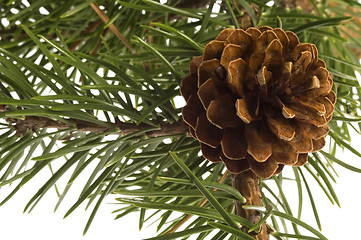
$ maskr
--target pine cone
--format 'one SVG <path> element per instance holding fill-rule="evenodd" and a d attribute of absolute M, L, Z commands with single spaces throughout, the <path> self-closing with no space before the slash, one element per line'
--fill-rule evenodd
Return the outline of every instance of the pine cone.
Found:
<path fill-rule="evenodd" d="M 320 150 L 325 144 L 325 136 L 329 130 L 327 124 L 331 119 L 336 99 L 335 93 L 331 90 L 333 83 L 325 66 L 325 62 L 319 59 L 315 45 L 308 43 L 300 43 L 298 38 L 294 33 L 277 28 L 273 29 L 267 26 L 256 28 L 252 27 L 245 30 L 224 29 L 215 39 L 206 45 L 203 55 L 193 59 L 190 64 L 190 74 L 183 79 L 181 85 L 181 92 L 187 103 L 182 112 L 184 121 L 189 125 L 189 133 L 200 142 L 202 152 L 205 158 L 213 162 L 223 161 L 230 172 L 236 174 L 251 169 L 254 173 L 263 178 L 268 178 L 282 171 L 284 165 L 301 166 L 307 162 L 308 153 Z"/>

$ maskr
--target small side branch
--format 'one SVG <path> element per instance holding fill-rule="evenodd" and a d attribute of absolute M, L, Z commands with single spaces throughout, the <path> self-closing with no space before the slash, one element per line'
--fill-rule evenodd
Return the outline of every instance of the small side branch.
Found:
<path fill-rule="evenodd" d="M 109 25 L 109 29 L 116 35 L 116 37 L 120 39 L 123 43 L 132 53 L 136 53 L 136 51 L 129 43 L 125 38 L 119 31 L 113 23 Z M 108 23 L 109 21 L 109 19 L 105 13 L 100 9 L 98 4 L 94 2 L 89 5 L 93 8 L 93 9 L 98 15 L 104 23 Z"/>

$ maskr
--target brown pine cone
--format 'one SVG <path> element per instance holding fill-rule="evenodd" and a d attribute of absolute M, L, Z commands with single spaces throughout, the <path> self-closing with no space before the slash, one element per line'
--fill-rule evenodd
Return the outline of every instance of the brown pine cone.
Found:
<path fill-rule="evenodd" d="M 249 169 L 262 178 L 268 178 L 282 171 L 284 165 L 301 166 L 307 162 L 308 153 L 320 150 L 325 144 L 325 136 L 329 130 L 327 124 L 331 119 L 336 99 L 335 93 L 331 90 L 333 83 L 325 66 L 325 62 L 319 59 L 315 45 L 308 43 L 300 43 L 298 38 L 294 33 L 277 28 L 273 29 L 266 26 L 257 28 L 251 27 L 245 31 L 240 29 L 225 29 L 212 41 L 207 44 L 202 55 L 193 59 L 190 64 L 190 74 L 183 79 L 181 85 L 181 92 L 187 103 L 182 112 L 184 121 L 189 125 L 189 133 L 200 142 L 203 156 L 213 162 L 223 161 L 230 172 L 236 174 Z"/>

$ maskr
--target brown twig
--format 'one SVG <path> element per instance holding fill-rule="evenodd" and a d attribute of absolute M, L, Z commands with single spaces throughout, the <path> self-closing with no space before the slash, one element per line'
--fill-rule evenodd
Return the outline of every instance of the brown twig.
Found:
<path fill-rule="evenodd" d="M 232 174 L 232 186 L 240 192 L 242 196 L 246 197 L 246 203 L 242 203 L 237 200 L 235 204 L 236 210 L 236 214 L 246 219 L 255 224 L 261 219 L 260 213 L 255 210 L 250 210 L 242 208 L 245 205 L 251 205 L 262 206 L 262 197 L 259 186 L 259 177 L 254 173 L 250 170 L 245 171 L 239 174 Z M 269 240 L 269 235 L 268 230 L 266 223 L 261 224 L 261 229 L 257 234 L 256 232 L 254 236 L 256 240 Z M 246 232 L 249 230 L 245 227 L 241 228 Z"/>
<path fill-rule="evenodd" d="M 140 53 L 136 51 L 129 43 L 125 38 L 119 31 L 115 26 L 113 23 L 111 23 L 108 28 L 119 38 L 130 51 L 131 53 L 140 55 L 138 54 Z M 95 3 L 91 3 L 91 6 L 98 15 L 103 21 L 103 22 L 108 23 L 109 21 L 109 19 L 105 13 L 100 9 L 98 4 L 94 2 Z M 145 71 L 148 72 L 150 68 L 148 63 L 143 62 L 142 64 Z"/>
<path fill-rule="evenodd" d="M 193 215 L 191 213 L 184 218 L 180 222 L 170 229 L 167 233 L 168 234 L 175 232 L 178 229 L 190 219 Z M 229 172 L 227 169 L 219 181 L 219 183 L 223 183 L 226 178 Z M 202 201 L 199 205 L 199 207 L 202 207 L 207 203 L 208 199 L 206 198 L 202 200 Z M 213 191 L 217 191 L 216 187 L 215 189 L 214 187 Z"/>
<path fill-rule="evenodd" d="M 119 31 L 112 22 L 109 26 L 109 28 L 124 44 L 132 53 L 136 53 L 136 51 L 129 43 L 125 38 Z M 105 13 L 100 9 L 98 4 L 94 2 L 90 4 L 90 5 L 102 20 L 104 23 L 108 23 L 109 21 L 109 19 Z"/>
<path fill-rule="evenodd" d="M 25 119 L 12 119 L 10 118 L 6 120 L 17 130 L 17 135 L 22 135 L 28 131 L 35 131 L 39 129 L 50 128 L 60 129 L 58 130 L 70 128 L 75 126 L 75 131 L 84 132 L 90 132 L 97 133 L 106 132 L 116 128 L 120 130 L 112 134 L 125 135 L 146 129 L 155 128 L 147 124 L 124 123 L 119 121 L 115 123 L 107 123 L 109 127 L 77 119 L 67 119 L 67 121 L 74 125 L 68 125 L 63 122 L 58 121 L 43 117 L 31 116 L 26 116 Z M 171 124 L 165 123 L 161 123 L 159 129 L 150 131 L 146 133 L 147 136 L 152 137 L 161 136 L 184 133 L 188 132 L 188 126 L 182 121 Z"/>

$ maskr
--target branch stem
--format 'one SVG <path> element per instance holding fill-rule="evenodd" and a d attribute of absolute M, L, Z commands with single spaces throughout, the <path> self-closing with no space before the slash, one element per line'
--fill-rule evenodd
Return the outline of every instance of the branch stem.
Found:
<path fill-rule="evenodd" d="M 241 195 L 245 197 L 247 201 L 243 204 L 237 200 L 235 204 L 236 210 L 236 214 L 251 221 L 251 222 L 256 224 L 261 218 L 260 213 L 255 210 L 249 209 L 244 209 L 243 206 L 246 205 L 253 205 L 262 206 L 262 198 L 259 186 L 259 178 L 250 170 L 245 171 L 239 174 L 232 174 L 232 186 L 239 191 Z M 261 227 L 260 231 L 254 235 L 256 240 L 269 240 L 268 231 L 266 224 L 264 223 Z M 248 228 L 243 227 L 244 232 L 248 232 Z"/>
<path fill-rule="evenodd" d="M 58 130 L 70 128 L 75 126 L 75 131 L 84 132 L 88 132 L 99 133 L 108 131 L 115 128 L 119 128 L 119 130 L 113 134 L 125 135 L 146 129 L 155 128 L 147 124 L 142 124 L 128 123 L 117 121 L 114 123 L 105 123 L 109 125 L 108 127 L 89 122 L 77 119 L 67 119 L 67 121 L 73 124 L 72 126 L 59 121 L 58 121 L 43 117 L 31 116 L 26 116 L 25 119 L 12 119 L 10 118 L 6 120 L 16 129 L 18 135 L 23 135 L 27 130 L 35 131 L 39 129 L 50 128 L 60 129 Z M 145 134 L 150 137 L 162 136 L 176 134 L 181 133 L 185 133 L 188 131 L 188 127 L 183 121 L 179 121 L 171 124 L 167 123 L 160 123 L 160 128 L 157 130 L 150 131 Z"/>

